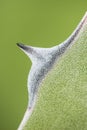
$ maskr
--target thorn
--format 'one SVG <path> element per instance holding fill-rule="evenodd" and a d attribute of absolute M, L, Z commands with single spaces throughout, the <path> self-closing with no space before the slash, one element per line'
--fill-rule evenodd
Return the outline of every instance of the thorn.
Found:
<path fill-rule="evenodd" d="M 17 43 L 17 46 L 27 51 L 28 49 L 28 47 L 21 43 Z"/>
<path fill-rule="evenodd" d="M 32 54 L 33 50 L 34 51 L 32 47 L 30 46 L 25 45 L 21 43 L 16 43 L 18 47 L 19 47 L 26 52 Z"/>
<path fill-rule="evenodd" d="M 29 105 L 28 109 L 29 111 L 26 112 L 24 118 L 23 123 L 21 124 L 23 124 L 21 128 L 23 128 L 23 127 L 28 119 L 29 119 L 34 107 L 36 103 L 37 93 L 38 95 L 38 90 L 40 86 L 40 84 L 46 75 L 53 66 L 54 64 L 67 49 L 67 48 L 75 42 L 72 41 L 75 41 L 78 37 L 80 32 L 87 22 L 87 11 L 86 13 L 80 22 L 75 30 L 66 41 L 65 41 L 59 45 L 55 46 L 51 48 L 46 49 L 44 48 L 38 48 L 25 45 L 21 43 L 17 43 L 17 47 L 18 45 L 31 59 L 32 62 L 33 60 L 33 64 L 30 71 L 28 78 L 28 83 L 29 97 L 30 95 L 29 100 L 30 107 Z"/>

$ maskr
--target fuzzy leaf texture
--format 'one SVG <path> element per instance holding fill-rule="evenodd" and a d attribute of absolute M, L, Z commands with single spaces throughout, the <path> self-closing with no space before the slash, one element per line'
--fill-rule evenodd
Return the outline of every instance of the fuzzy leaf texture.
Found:
<path fill-rule="evenodd" d="M 77 39 L 71 48 L 58 60 L 54 66 L 46 76 L 44 80 L 41 85 L 41 87 L 38 94 L 38 99 L 36 105 L 32 114 L 24 129 L 25 130 L 87 130 L 87 21 Z"/>

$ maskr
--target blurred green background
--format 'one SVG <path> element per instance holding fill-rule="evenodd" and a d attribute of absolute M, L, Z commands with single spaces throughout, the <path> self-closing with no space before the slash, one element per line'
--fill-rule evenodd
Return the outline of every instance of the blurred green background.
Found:
<path fill-rule="evenodd" d="M 0 0 L 0 130 L 16 130 L 22 118 L 27 106 L 27 78 L 28 74 L 31 64 L 31 62 L 27 57 L 16 45 L 17 42 L 22 42 L 29 45 L 35 46 L 46 47 L 50 47 L 55 45 L 58 44 L 66 39 L 71 33 L 79 22 L 82 17 L 87 9 L 87 1 L 85 0 L 84 1 L 80 0 L 65 0 L 67 1 L 59 0 Z"/>

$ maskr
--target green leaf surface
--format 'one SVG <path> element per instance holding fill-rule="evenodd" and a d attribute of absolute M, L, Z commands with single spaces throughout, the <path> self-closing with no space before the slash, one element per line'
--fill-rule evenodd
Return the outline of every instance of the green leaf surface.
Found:
<path fill-rule="evenodd" d="M 57 61 L 57 62 L 52 69 L 45 78 L 41 85 L 38 96 L 38 100 L 34 110 L 27 124 L 24 129 L 25 130 L 87 130 L 87 24 L 82 31 L 72 47 L 66 52 L 64 56 Z"/>

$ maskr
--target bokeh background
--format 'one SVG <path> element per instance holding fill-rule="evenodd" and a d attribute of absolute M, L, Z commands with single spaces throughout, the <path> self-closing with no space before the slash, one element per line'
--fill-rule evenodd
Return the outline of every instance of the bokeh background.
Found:
<path fill-rule="evenodd" d="M 87 9 L 87 1 L 85 0 L 65 0 L 67 1 L 61 0 L 0 0 L 0 130 L 16 130 L 22 118 L 27 106 L 27 78 L 29 70 L 31 66 L 31 62 L 27 57 L 16 45 L 17 42 L 21 42 L 32 46 L 49 47 L 53 46 L 60 43 L 66 39 L 71 33 L 79 22 L 82 17 Z"/>

